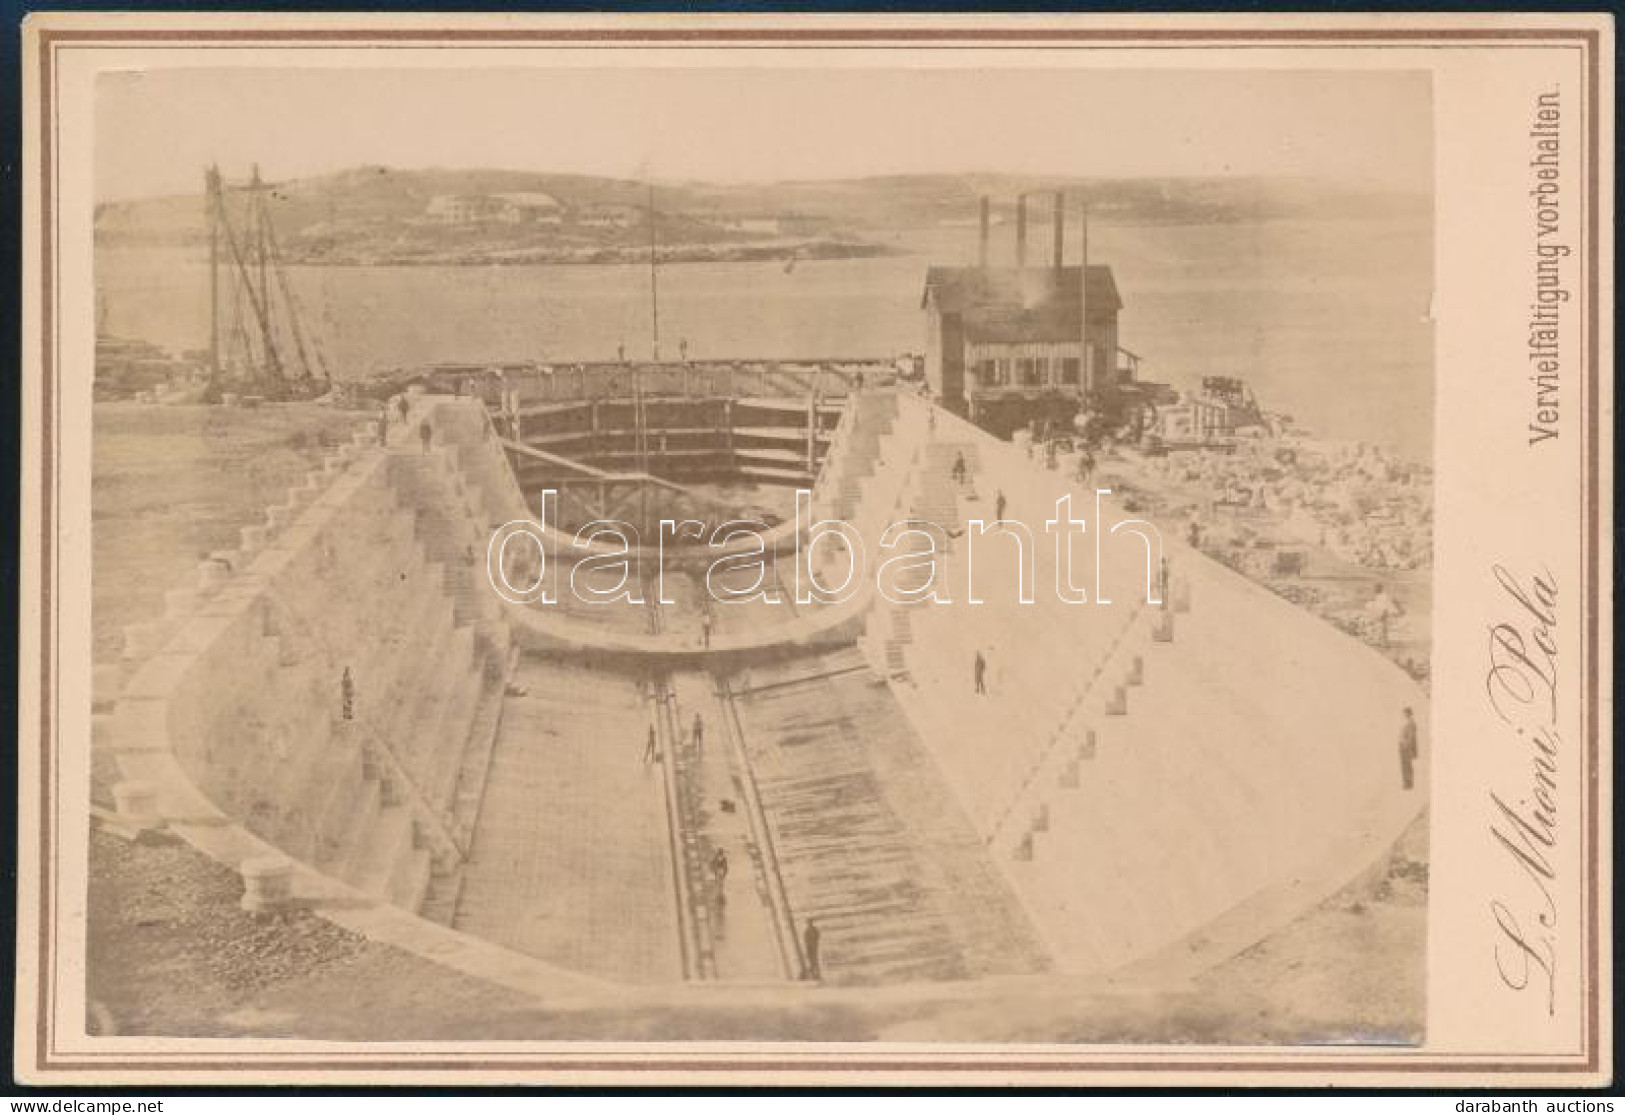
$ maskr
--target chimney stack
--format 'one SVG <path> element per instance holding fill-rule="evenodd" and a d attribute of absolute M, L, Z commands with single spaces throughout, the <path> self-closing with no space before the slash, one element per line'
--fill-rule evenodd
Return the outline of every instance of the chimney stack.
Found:
<path fill-rule="evenodd" d="M 979 252 L 979 266 L 985 270 L 989 265 L 990 211 L 990 198 L 984 195 L 980 199 L 980 229 Z"/>
<path fill-rule="evenodd" d="M 1064 197 L 1062 191 L 1056 191 L 1053 200 L 1053 265 L 1058 275 L 1063 267 L 1064 229 Z"/>
<path fill-rule="evenodd" d="M 1024 271 L 1026 266 L 1026 194 L 1017 194 L 1017 223 L 1016 264 L 1018 271 Z"/>
<path fill-rule="evenodd" d="M 1087 201 L 1080 206 L 1080 226 L 1082 246 L 1082 256 L 1080 268 L 1080 383 L 1086 391 L 1094 386 L 1088 323 L 1088 291 L 1089 237 Z"/>

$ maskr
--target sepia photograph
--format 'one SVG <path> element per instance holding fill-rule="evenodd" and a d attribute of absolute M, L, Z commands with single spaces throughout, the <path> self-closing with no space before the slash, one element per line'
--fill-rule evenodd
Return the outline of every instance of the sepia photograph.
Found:
<path fill-rule="evenodd" d="M 87 1002 L 114 1033 L 398 1040 L 421 1037 L 1407 1044 L 1423 1035 L 1432 484 L 1430 81 L 1409 72 L 369 72 L 281 69 L 104 74 L 98 89 L 93 525 L 97 704 L 110 740 L 92 770 Z M 183 794 L 205 835 L 149 828 Z"/>
<path fill-rule="evenodd" d="M 1607 727 L 1597 713 L 1609 672 L 1607 487 L 1611 413 L 1596 322 L 1611 303 L 1597 246 L 1612 120 L 1598 109 L 1598 21 L 1545 26 L 1256 20 L 1224 33 L 1177 17 L 1120 30 L 1082 19 L 548 20 L 273 20 L 176 16 L 36 23 L 30 304 L 25 503 L 30 513 L 23 755 L 19 1064 L 76 1078 L 288 1082 L 327 1073 L 541 1082 L 905 1082 L 1200 1079 L 1405 1083 L 1396 1073 L 1606 1074 Z"/>

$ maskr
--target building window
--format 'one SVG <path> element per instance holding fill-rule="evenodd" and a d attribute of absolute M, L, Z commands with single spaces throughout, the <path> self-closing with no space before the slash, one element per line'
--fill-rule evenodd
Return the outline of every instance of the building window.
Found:
<path fill-rule="evenodd" d="M 1071 357 L 1062 357 L 1060 363 L 1060 383 L 1064 385 L 1078 385 L 1080 376 L 1080 359 Z"/>
<path fill-rule="evenodd" d="M 1042 386 L 1044 378 L 1044 361 L 1036 358 L 1021 358 L 1018 362 L 1021 386 Z"/>
<path fill-rule="evenodd" d="M 983 387 L 992 386 L 996 381 L 997 374 L 996 363 L 993 359 L 982 359 L 976 363 L 976 376 L 978 384 Z"/>

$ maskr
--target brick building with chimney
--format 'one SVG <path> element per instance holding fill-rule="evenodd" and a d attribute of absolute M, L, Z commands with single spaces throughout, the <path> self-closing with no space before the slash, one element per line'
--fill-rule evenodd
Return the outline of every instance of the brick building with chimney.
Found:
<path fill-rule="evenodd" d="M 1083 228 L 1084 262 L 1068 266 L 1063 259 L 1065 213 L 1062 195 L 1055 195 L 1052 223 L 1053 251 L 1049 264 L 1028 264 L 1026 197 L 1019 197 L 1016 212 L 1017 266 L 992 268 L 988 262 L 990 211 L 987 197 L 981 203 L 979 264 L 972 266 L 933 266 L 928 269 L 921 303 L 927 317 L 925 376 L 931 392 L 940 403 L 1003 438 L 1028 425 L 1070 430 L 1074 417 L 1084 408 L 1117 420 L 1136 392 L 1137 358 L 1118 346 L 1118 316 L 1123 304 L 1109 266 L 1087 264 L 1087 224 Z"/>

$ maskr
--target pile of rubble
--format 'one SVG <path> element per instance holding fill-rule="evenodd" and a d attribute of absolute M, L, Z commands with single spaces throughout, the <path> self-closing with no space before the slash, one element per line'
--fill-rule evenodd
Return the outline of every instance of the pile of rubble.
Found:
<path fill-rule="evenodd" d="M 1431 468 L 1399 459 L 1367 443 L 1333 443 L 1303 440 L 1283 440 L 1240 444 L 1232 454 L 1184 453 L 1143 459 L 1149 479 L 1200 493 L 1193 511 L 1214 531 L 1234 537 L 1212 540 L 1246 547 L 1256 537 L 1268 537 L 1275 546 L 1310 546 L 1368 568 L 1403 571 L 1427 568 L 1431 563 L 1433 513 Z"/>

